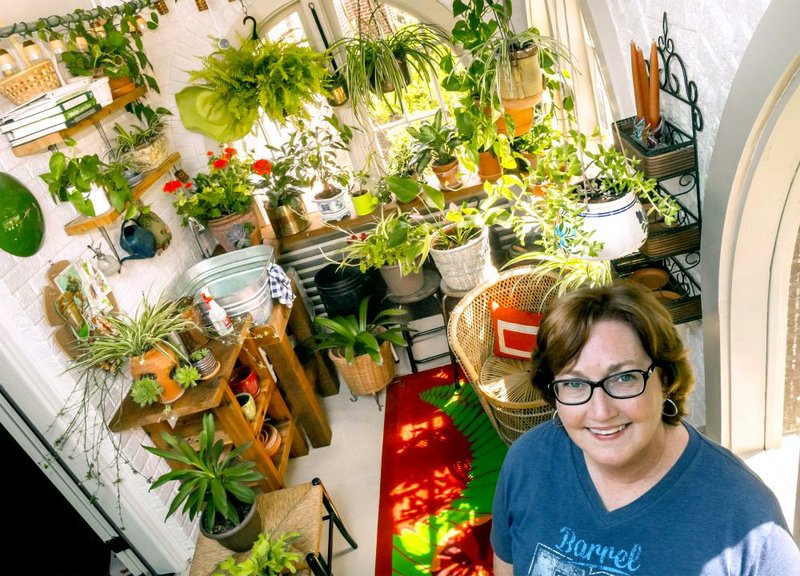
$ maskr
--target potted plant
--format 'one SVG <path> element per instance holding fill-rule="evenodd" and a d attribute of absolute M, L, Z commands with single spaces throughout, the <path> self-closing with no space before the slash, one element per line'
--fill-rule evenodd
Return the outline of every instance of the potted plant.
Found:
<path fill-rule="evenodd" d="M 179 360 L 188 361 L 181 349 L 172 343 L 171 337 L 189 326 L 189 321 L 182 317 L 178 301 L 159 298 L 152 303 L 145 296 L 135 315 L 123 314 L 105 316 L 102 321 L 106 328 L 79 345 L 80 354 L 70 369 L 103 368 L 118 374 L 126 361 L 130 361 L 130 373 L 135 380 L 146 375 L 154 377 L 163 389 L 160 396 L 160 402 L 167 403 L 175 401 L 183 394 L 183 389 L 170 377 Z"/>
<path fill-rule="evenodd" d="M 370 214 L 375 208 L 379 201 L 378 197 L 372 193 L 367 185 L 370 181 L 371 173 L 370 169 L 372 160 L 372 152 L 361 170 L 348 172 L 348 184 L 347 188 L 353 204 L 356 216 L 362 216 Z"/>
<path fill-rule="evenodd" d="M 276 236 L 279 238 L 292 235 L 306 229 L 311 223 L 307 216 L 307 210 L 302 198 L 303 191 L 307 183 L 303 178 L 297 165 L 296 156 L 300 154 L 299 145 L 299 134 L 295 131 L 279 149 L 270 148 L 277 153 L 273 159 L 269 177 L 259 184 L 258 189 L 266 195 L 265 210 Z"/>
<path fill-rule="evenodd" d="M 318 317 L 314 320 L 317 327 L 315 350 L 328 350 L 329 356 L 338 369 L 353 395 L 375 394 L 388 385 L 394 377 L 394 360 L 390 349 L 391 343 L 406 347 L 403 331 L 408 329 L 398 319 L 407 313 L 401 309 L 393 308 L 381 310 L 372 321 L 368 321 L 368 310 L 370 295 L 360 300 L 358 316 L 351 315 L 342 317 Z"/>
<path fill-rule="evenodd" d="M 316 122 L 309 125 L 299 121 L 296 132 L 292 134 L 293 141 L 292 146 L 295 152 L 293 156 L 298 173 L 308 186 L 320 185 L 321 189 L 314 195 L 313 200 L 317 205 L 323 222 L 337 221 L 348 215 L 349 211 L 346 200 L 349 177 L 347 170 L 343 166 L 340 153 L 347 150 L 353 135 L 352 129 L 339 121 L 335 115 L 324 117 L 324 122 Z"/>
<path fill-rule="evenodd" d="M 249 556 L 238 562 L 233 554 L 229 556 L 219 563 L 218 569 L 232 576 L 276 576 L 288 572 L 292 574 L 296 573 L 296 564 L 302 559 L 303 555 L 292 548 L 292 541 L 300 536 L 299 532 L 282 533 L 275 539 L 272 534 L 261 533 L 253 545 Z M 212 576 L 224 576 L 223 572 L 216 571 Z"/>
<path fill-rule="evenodd" d="M 131 188 L 120 166 L 106 164 L 95 154 L 69 158 L 63 152 L 57 151 L 52 154 L 49 161 L 49 171 L 39 176 L 47 185 L 50 193 L 54 200 L 62 202 L 69 202 L 83 215 L 91 217 L 104 213 L 113 208 L 123 214 L 132 201 Z"/>
<path fill-rule="evenodd" d="M 397 30 L 387 30 L 383 6 L 379 3 L 372 12 L 367 22 L 357 21 L 357 33 L 351 37 L 341 38 L 329 46 L 327 53 L 329 58 L 340 54 L 342 63 L 338 70 L 346 84 L 355 117 L 363 126 L 367 122 L 373 96 L 377 96 L 392 110 L 396 106 L 386 94 L 393 93 L 399 106 L 404 110 L 404 93 L 413 73 L 423 78 L 435 77 L 439 59 L 444 55 L 448 35 L 438 26 L 425 23 L 418 23 L 405 26 Z"/>
<path fill-rule="evenodd" d="M 196 174 L 193 182 L 169 181 L 164 185 L 163 190 L 176 196 L 173 205 L 187 226 L 190 218 L 209 228 L 222 247 L 229 252 L 261 243 L 261 232 L 257 216 L 254 210 L 253 194 L 257 185 L 264 183 L 271 171 L 271 163 L 265 159 L 254 160 L 248 153 L 240 155 L 235 148 L 225 147 L 219 155 L 208 151 L 208 172 Z"/>
<path fill-rule="evenodd" d="M 350 233 L 346 245 L 336 252 L 343 257 L 339 266 L 356 266 L 364 273 L 371 268 L 378 268 L 390 292 L 395 295 L 407 295 L 419 290 L 422 286 L 424 279 L 421 268 L 430 250 L 433 228 L 417 214 L 404 213 L 398 209 L 386 211 L 381 210 L 381 214 L 372 230 L 358 235 Z"/>
<path fill-rule="evenodd" d="M 164 474 L 152 483 L 150 489 L 154 490 L 170 481 L 178 481 L 179 488 L 168 509 L 167 518 L 180 508 L 192 520 L 199 515 L 201 533 L 208 538 L 216 540 L 223 546 L 233 551 L 242 552 L 249 549 L 261 531 L 261 520 L 255 502 L 255 493 L 249 484 L 263 479 L 263 475 L 254 468 L 255 462 L 239 458 L 250 446 L 249 442 L 232 449 L 226 448 L 222 439 L 215 440 L 214 416 L 207 412 L 203 417 L 198 449 L 194 448 L 183 438 L 162 431 L 161 438 L 170 447 L 166 449 L 148 446 L 142 446 L 152 454 L 177 463 L 183 466 Z"/>
<path fill-rule="evenodd" d="M 306 106 L 314 102 L 316 97 L 324 91 L 323 82 L 327 75 L 326 58 L 309 47 L 284 41 L 256 40 L 241 38 L 239 47 L 230 46 L 218 49 L 201 59 L 203 67 L 190 72 L 191 85 L 176 94 L 176 100 L 182 122 L 187 129 L 201 132 L 220 142 L 232 142 L 245 136 L 255 124 L 260 109 L 273 121 L 283 125 L 290 116 L 307 117 Z"/>
<path fill-rule="evenodd" d="M 204 347 L 193 351 L 190 355 L 190 360 L 192 364 L 200 373 L 202 379 L 208 379 L 214 376 L 220 368 L 220 364 L 216 359 L 209 348 Z"/>
<path fill-rule="evenodd" d="M 442 187 L 452 189 L 459 187 L 458 169 L 459 163 L 455 153 L 460 143 L 455 126 L 443 123 L 443 116 L 440 108 L 435 114 L 431 122 L 423 121 L 417 128 L 410 126 L 406 129 L 413 140 L 412 156 L 410 162 L 416 172 L 421 174 L 430 164 Z"/>
<path fill-rule="evenodd" d="M 181 364 L 173 370 L 172 378 L 184 389 L 196 386 L 201 377 L 200 371 L 194 366 L 190 364 Z"/>
<path fill-rule="evenodd" d="M 172 114 L 167 108 L 159 107 L 154 110 L 150 107 L 138 101 L 128 104 L 142 124 L 126 128 L 118 123 L 114 124 L 113 129 L 116 135 L 114 143 L 110 151 L 111 157 L 116 160 L 128 158 L 132 167 L 142 172 L 152 170 L 161 165 L 167 157 L 166 136 L 164 132 L 165 125 L 164 116 Z"/>
<path fill-rule="evenodd" d="M 69 49 L 61 54 L 62 59 L 70 73 L 76 76 L 96 76 L 100 74 L 108 76 L 113 98 L 117 97 L 138 86 L 146 86 L 159 93 L 159 88 L 154 78 L 145 71 L 152 66 L 145 52 L 141 37 L 135 33 L 138 29 L 135 8 L 131 4 L 116 14 L 102 8 L 98 9 L 99 19 L 94 22 L 97 28 L 87 29 L 87 22 L 81 19 L 69 24 L 68 29 L 69 41 L 67 46 Z M 154 29 L 157 25 L 157 20 L 151 20 L 147 27 Z M 84 44 L 78 45 L 77 38 L 82 38 Z"/>
<path fill-rule="evenodd" d="M 144 407 L 148 406 L 157 402 L 164 389 L 152 375 L 145 374 L 140 378 L 134 380 L 131 386 L 130 392 L 132 400 L 138 405 Z"/>

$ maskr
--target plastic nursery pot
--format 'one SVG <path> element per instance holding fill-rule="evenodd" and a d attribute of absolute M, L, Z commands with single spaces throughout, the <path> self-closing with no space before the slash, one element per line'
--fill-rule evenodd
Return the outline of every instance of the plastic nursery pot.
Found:
<path fill-rule="evenodd" d="M 235 394 L 247 393 L 251 394 L 255 399 L 260 392 L 260 386 L 256 374 L 251 368 L 244 366 L 239 366 L 232 371 L 230 382 L 231 388 Z"/>

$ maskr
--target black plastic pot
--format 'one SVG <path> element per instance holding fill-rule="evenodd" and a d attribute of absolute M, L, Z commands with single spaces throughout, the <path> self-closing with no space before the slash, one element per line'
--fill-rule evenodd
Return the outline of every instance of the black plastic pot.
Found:
<path fill-rule="evenodd" d="M 353 315 L 357 317 L 361 300 L 366 296 L 371 295 L 368 311 L 368 318 L 372 320 L 383 307 L 382 302 L 386 294 L 386 285 L 375 268 L 363 274 L 357 268 L 347 267 L 339 270 L 337 264 L 332 263 L 325 266 L 316 273 L 314 279 L 319 294 L 326 311 L 329 317 Z"/>

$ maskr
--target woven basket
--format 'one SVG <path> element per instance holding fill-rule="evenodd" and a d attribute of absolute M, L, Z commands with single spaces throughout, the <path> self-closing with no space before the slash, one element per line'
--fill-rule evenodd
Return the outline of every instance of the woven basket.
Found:
<path fill-rule="evenodd" d="M 533 274 L 533 267 L 525 266 L 504 271 L 494 279 L 480 284 L 462 298 L 451 314 L 448 326 L 448 338 L 452 349 L 469 380 L 476 389 L 484 409 L 503 440 L 509 444 L 526 430 L 542 422 L 551 416 L 552 410 L 532 388 L 522 395 L 504 392 L 497 382 L 503 367 L 492 354 L 494 338 L 489 302 L 494 301 L 504 306 L 528 311 L 543 312 L 556 295 L 554 278 Z M 517 393 L 529 379 L 524 367 L 516 369 L 510 365 L 504 372 L 509 375 L 516 375 L 514 388 Z"/>
<path fill-rule="evenodd" d="M 375 363 L 369 355 L 365 354 L 355 357 L 352 363 L 347 363 L 344 357 L 335 350 L 329 350 L 329 355 L 353 395 L 364 395 L 375 394 L 385 388 L 394 378 L 395 366 L 390 347 L 391 345 L 387 340 L 380 345 L 380 352 L 384 364 L 380 366 Z"/>
<path fill-rule="evenodd" d="M 47 60 L 28 68 L 7 78 L 0 82 L 0 93 L 16 105 L 21 105 L 26 103 L 38 96 L 61 86 L 59 78 L 51 61 Z"/>
<path fill-rule="evenodd" d="M 650 178 L 661 179 L 683 173 L 695 169 L 695 143 L 693 139 L 664 118 L 666 132 L 671 144 L 658 148 L 646 148 L 633 137 L 634 116 L 615 122 L 613 133 L 615 147 L 622 152 L 639 160 L 638 169 Z"/>
<path fill-rule="evenodd" d="M 491 254 L 489 241 L 488 228 L 484 227 L 479 235 L 472 239 L 463 246 L 454 249 L 444 250 L 431 247 L 430 253 L 446 285 L 455 290 L 465 291 L 470 290 L 486 279 L 492 269 Z M 451 225 L 442 230 L 446 232 L 456 225 Z"/>

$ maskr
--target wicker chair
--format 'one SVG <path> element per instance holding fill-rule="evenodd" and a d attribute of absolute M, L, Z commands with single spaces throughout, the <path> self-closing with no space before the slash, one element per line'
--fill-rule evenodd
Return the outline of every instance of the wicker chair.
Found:
<path fill-rule="evenodd" d="M 479 285 L 462 298 L 451 314 L 448 326 L 448 338 L 451 347 L 469 380 L 478 393 L 484 408 L 502 440 L 509 445 L 527 430 L 552 417 L 553 411 L 530 382 L 531 361 L 512 360 L 493 356 L 494 334 L 490 311 L 490 300 L 508 307 L 529 311 L 542 312 L 556 295 L 554 278 L 532 274 L 532 267 L 519 267 L 501 273 L 495 278 Z"/>

